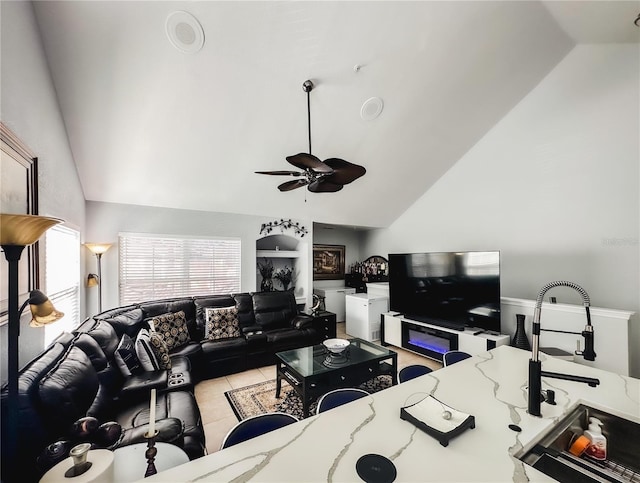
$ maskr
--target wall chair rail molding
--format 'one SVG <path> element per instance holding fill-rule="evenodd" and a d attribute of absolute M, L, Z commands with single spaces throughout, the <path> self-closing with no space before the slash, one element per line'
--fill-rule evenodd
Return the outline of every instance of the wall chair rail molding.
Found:
<path fill-rule="evenodd" d="M 0 177 L 2 184 L 2 189 L 0 193 L 0 203 L 3 213 L 33 215 L 38 215 L 38 187 L 37 183 L 38 169 L 38 161 L 35 155 L 4 123 L 0 122 L 1 157 L 0 166 Z M 27 298 L 30 291 L 39 288 L 39 245 L 37 242 L 26 247 L 19 263 L 19 295 L 21 300 Z M 0 283 L 0 292 L 2 296 L 0 303 L 0 324 L 7 322 L 8 306 L 8 301 L 5 297 L 8 292 L 7 282 L 3 277 Z M 2 270 L 7 270 L 4 264 Z"/>

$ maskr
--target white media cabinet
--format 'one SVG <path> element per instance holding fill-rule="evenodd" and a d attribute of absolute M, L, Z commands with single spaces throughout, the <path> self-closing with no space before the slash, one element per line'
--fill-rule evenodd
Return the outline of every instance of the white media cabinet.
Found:
<path fill-rule="evenodd" d="M 393 345 L 442 362 L 443 351 L 457 349 L 475 355 L 502 345 L 508 345 L 511 338 L 507 335 L 490 333 L 472 329 L 466 329 L 461 331 L 405 318 L 396 312 L 382 313 L 382 332 L 381 341 L 383 345 Z M 422 346 L 413 346 L 408 340 L 408 331 L 422 339 Z M 403 326 L 405 333 L 403 337 Z"/>

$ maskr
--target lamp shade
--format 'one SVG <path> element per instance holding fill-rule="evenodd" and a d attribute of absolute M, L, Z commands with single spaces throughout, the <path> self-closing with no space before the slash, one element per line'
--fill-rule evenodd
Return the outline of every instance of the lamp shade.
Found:
<path fill-rule="evenodd" d="M 89 287 L 94 287 L 99 285 L 99 279 L 98 275 L 91 273 L 87 275 L 87 282 L 86 286 Z"/>
<path fill-rule="evenodd" d="M 0 214 L 0 245 L 4 246 L 7 245 L 26 246 L 35 243 L 44 233 L 48 229 L 53 226 L 64 221 L 56 218 L 33 215 L 7 214 Z"/>
<path fill-rule="evenodd" d="M 84 245 L 93 253 L 97 255 L 101 255 L 105 253 L 112 245 L 113 244 L 107 243 L 85 243 Z"/>
<path fill-rule="evenodd" d="M 29 326 L 36 327 L 41 327 L 61 319 L 65 314 L 55 309 L 55 308 L 47 296 L 39 290 L 32 290 L 28 301 L 32 315 L 32 319 Z"/>

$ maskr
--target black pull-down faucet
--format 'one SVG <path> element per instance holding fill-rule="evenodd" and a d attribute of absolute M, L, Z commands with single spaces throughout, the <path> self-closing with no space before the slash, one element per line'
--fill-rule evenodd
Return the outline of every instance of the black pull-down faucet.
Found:
<path fill-rule="evenodd" d="M 594 350 L 594 334 L 590 314 L 590 298 L 586 291 L 576 283 L 565 281 L 555 281 L 544 286 L 540 291 L 536 300 L 532 330 L 532 352 L 529 364 L 528 407 L 529 414 L 536 416 L 541 416 L 542 385 L 541 380 L 542 376 L 573 381 L 586 383 L 590 386 L 594 387 L 600 383 L 598 379 L 573 375 L 542 371 L 541 361 L 539 359 L 539 340 L 541 327 L 540 322 L 542 304 L 544 296 L 548 290 L 555 287 L 564 286 L 572 288 L 579 292 L 582 297 L 587 319 L 587 324 L 581 334 L 585 341 L 585 347 L 583 351 L 575 351 L 576 355 L 581 355 L 587 360 L 591 361 L 595 360 L 596 354 Z"/>

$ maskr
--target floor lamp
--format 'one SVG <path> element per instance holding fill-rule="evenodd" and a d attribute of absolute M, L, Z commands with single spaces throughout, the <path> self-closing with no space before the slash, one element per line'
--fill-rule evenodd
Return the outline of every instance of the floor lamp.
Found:
<path fill-rule="evenodd" d="M 17 447 L 19 410 L 18 403 L 19 352 L 20 317 L 27 304 L 31 305 L 32 317 L 31 326 L 39 327 L 55 321 L 63 316 L 62 312 L 57 312 L 47 297 L 41 292 L 37 290 L 31 291 L 28 299 L 19 308 L 19 260 L 25 247 L 34 243 L 43 235 L 46 230 L 62 221 L 58 219 L 33 215 L 0 214 L 0 244 L 8 263 L 8 371 L 8 392 L 6 420 L 7 436 L 3 444 L 3 454 L 7 459 L 2 462 L 3 472 L 8 465 L 14 467 Z"/>
<path fill-rule="evenodd" d="M 113 245 L 108 243 L 85 243 L 85 245 L 92 253 L 96 255 L 98 272 L 97 276 L 98 294 L 98 313 L 102 313 L 102 286 L 101 263 L 101 256 Z M 88 286 L 93 286 L 92 280 L 95 281 L 95 279 L 90 274 L 87 281 Z"/>

